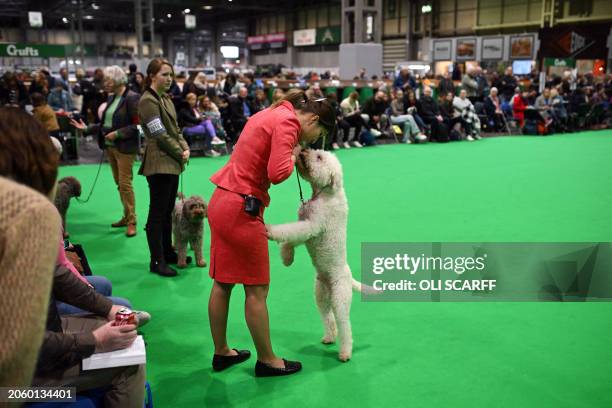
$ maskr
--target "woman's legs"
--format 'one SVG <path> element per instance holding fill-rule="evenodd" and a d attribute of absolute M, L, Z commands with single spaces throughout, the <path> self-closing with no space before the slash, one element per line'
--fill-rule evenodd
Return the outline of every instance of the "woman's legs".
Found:
<path fill-rule="evenodd" d="M 244 285 L 245 293 L 245 318 L 255 345 L 259 361 L 274 367 L 281 368 L 285 367 L 283 360 L 277 357 L 273 352 L 270 338 L 269 323 L 269 318 L 266 301 L 269 289 L 269 285 Z"/>
<path fill-rule="evenodd" d="M 178 185 L 179 176 L 167 174 L 157 174 L 146 177 L 149 185 L 150 198 L 149 211 L 146 228 L 148 242 L 152 263 L 165 263 L 166 252 L 173 252 L 171 246 L 171 226 L 172 228 L 171 214 L 174 207 Z"/>
<path fill-rule="evenodd" d="M 213 286 L 211 290 L 208 307 L 209 321 L 212 336 L 215 348 L 214 354 L 221 355 L 236 355 L 235 350 L 229 348 L 226 336 L 229 305 L 233 284 L 227 284 L 214 281 Z"/>

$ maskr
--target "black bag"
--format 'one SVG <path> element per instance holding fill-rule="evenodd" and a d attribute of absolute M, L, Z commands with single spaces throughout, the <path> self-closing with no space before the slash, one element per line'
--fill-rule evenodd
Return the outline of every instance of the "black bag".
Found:
<path fill-rule="evenodd" d="M 450 140 L 449 135 L 449 131 L 446 125 L 437 121 L 432 122 L 431 137 L 434 140 L 441 143 L 445 143 Z"/>

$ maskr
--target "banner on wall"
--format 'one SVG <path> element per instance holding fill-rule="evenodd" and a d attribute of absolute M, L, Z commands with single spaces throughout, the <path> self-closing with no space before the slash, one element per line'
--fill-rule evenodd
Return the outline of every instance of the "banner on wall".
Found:
<path fill-rule="evenodd" d="M 610 23 L 598 24 L 591 24 L 586 25 L 580 25 L 558 26 L 551 28 L 547 28 L 540 30 L 540 38 L 541 42 L 540 51 L 540 57 L 544 58 L 549 57 L 583 59 L 606 59 L 608 55 L 607 39 L 610 32 Z"/>
<path fill-rule="evenodd" d="M 247 41 L 248 47 L 252 50 L 264 49 L 269 48 L 281 48 L 285 46 L 287 41 L 287 34 L 283 32 L 281 33 L 268 34 L 264 35 L 252 36 L 247 37 Z"/>
<path fill-rule="evenodd" d="M 76 54 L 80 54 L 80 46 L 76 45 L 62 45 L 40 44 L 12 43 L 2 43 L 0 46 L 0 57 L 23 57 L 46 58 L 54 57 L 57 58 L 63 58 L 67 56 L 71 56 Z M 84 56 L 91 56 L 96 54 L 95 45 L 85 45 L 83 50 Z"/>

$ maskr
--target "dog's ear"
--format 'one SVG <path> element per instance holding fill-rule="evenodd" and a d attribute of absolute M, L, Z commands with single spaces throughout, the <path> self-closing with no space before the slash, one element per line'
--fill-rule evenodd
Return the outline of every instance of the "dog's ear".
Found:
<path fill-rule="evenodd" d="M 190 204 L 189 200 L 184 200 L 183 202 L 182 209 L 182 213 L 184 218 L 186 219 L 190 219 L 190 212 L 189 208 L 188 208 Z"/>

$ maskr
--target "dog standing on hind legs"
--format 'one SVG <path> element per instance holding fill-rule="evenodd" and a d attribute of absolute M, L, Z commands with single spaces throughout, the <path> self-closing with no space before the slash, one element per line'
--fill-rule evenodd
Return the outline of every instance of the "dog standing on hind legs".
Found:
<path fill-rule="evenodd" d="M 185 268 L 187 264 L 186 260 L 188 245 L 193 249 L 198 267 L 206 267 L 206 262 L 203 258 L 203 221 L 207 214 L 207 205 L 203 198 L 195 195 L 185 198 L 181 192 L 177 195 L 179 199 L 176 203 L 172 214 L 174 242 L 178 255 L 177 267 L 181 268 Z"/>
<path fill-rule="evenodd" d="M 321 341 L 325 344 L 332 344 L 338 336 L 340 344 L 338 357 L 342 362 L 351 359 L 353 342 L 350 318 L 350 310 L 353 290 L 362 291 L 362 285 L 354 279 L 346 260 L 346 231 L 348 212 L 348 205 L 343 187 L 342 168 L 337 158 L 329 152 L 318 150 L 303 150 L 296 161 L 299 174 L 312 185 L 313 196 L 299 208 L 299 221 L 292 223 L 276 225 L 267 225 L 269 238 L 281 243 L 281 256 L 284 264 L 288 266 L 293 262 L 295 245 L 305 244 L 316 270 L 315 289 L 315 297 L 324 328 L 324 335 Z"/>

